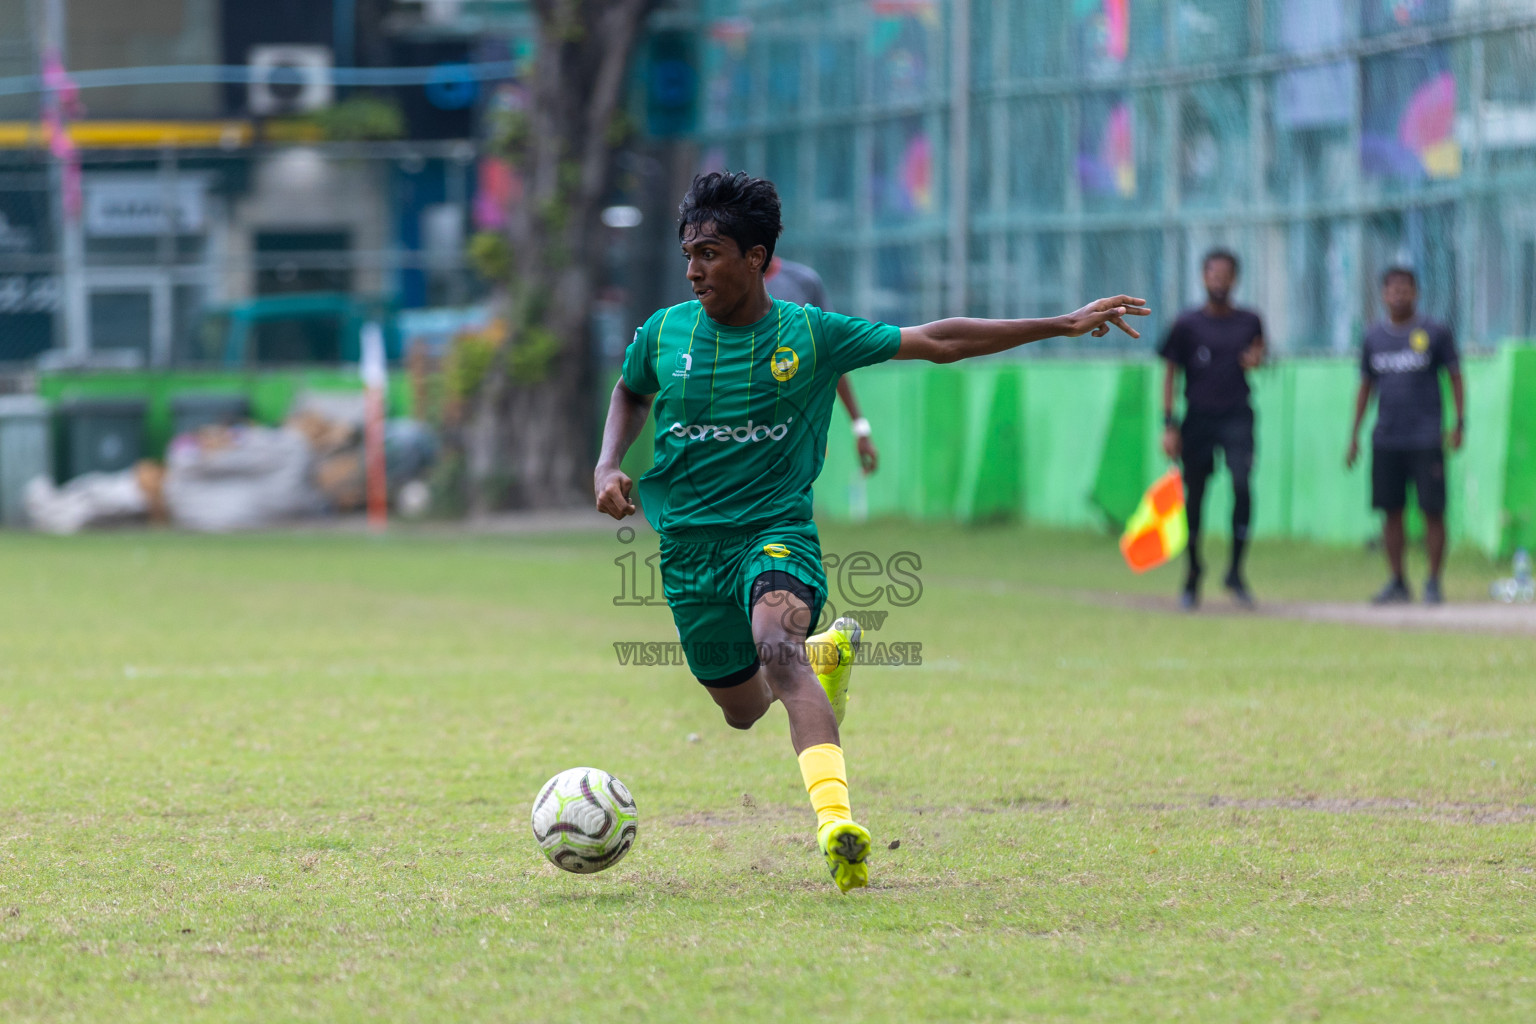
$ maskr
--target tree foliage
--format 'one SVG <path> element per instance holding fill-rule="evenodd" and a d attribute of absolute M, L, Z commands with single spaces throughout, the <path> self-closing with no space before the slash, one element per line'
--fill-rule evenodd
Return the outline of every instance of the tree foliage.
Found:
<path fill-rule="evenodd" d="M 521 199 L 510 212 L 502 247 L 476 239 L 476 266 L 488 276 L 506 273 L 506 340 L 491 352 L 465 413 L 464 438 L 470 509 L 484 512 L 502 500 L 524 508 L 568 505 L 590 500 L 590 462 L 595 449 L 594 374 L 589 318 L 598 285 L 602 248 L 601 210 L 612 184 L 616 152 L 629 133 L 622 109 L 628 65 L 645 17 L 659 0 L 532 0 L 539 30 L 525 107 L 500 113 L 492 128 L 491 144 L 522 178 Z"/>

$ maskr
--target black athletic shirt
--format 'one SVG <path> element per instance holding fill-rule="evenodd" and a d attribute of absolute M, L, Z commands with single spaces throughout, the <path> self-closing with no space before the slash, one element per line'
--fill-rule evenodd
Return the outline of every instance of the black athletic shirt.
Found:
<path fill-rule="evenodd" d="M 1223 316 L 1212 316 L 1203 307 L 1182 312 L 1169 331 L 1158 351 L 1162 358 L 1180 367 L 1184 371 L 1186 405 L 1191 412 L 1224 413 L 1248 408 L 1249 388 L 1241 357 L 1263 333 L 1262 321 L 1255 312 L 1235 308 Z"/>
<path fill-rule="evenodd" d="M 1378 397 L 1378 414 L 1373 436 L 1374 446 L 1390 450 L 1439 449 L 1443 442 L 1443 414 L 1439 373 L 1442 368 L 1454 372 L 1460 364 L 1454 337 L 1447 326 L 1427 319 L 1417 318 L 1402 327 L 1379 321 L 1367 331 L 1362 348 L 1361 370 L 1364 378 L 1373 384 Z"/>

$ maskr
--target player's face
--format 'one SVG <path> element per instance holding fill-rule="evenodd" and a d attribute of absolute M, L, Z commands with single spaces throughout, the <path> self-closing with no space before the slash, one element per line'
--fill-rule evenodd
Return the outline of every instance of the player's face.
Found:
<path fill-rule="evenodd" d="M 1382 300 L 1394 320 L 1405 320 L 1411 318 L 1415 311 L 1417 295 L 1416 286 L 1410 279 L 1400 275 L 1396 275 L 1388 279 L 1382 290 Z"/>
<path fill-rule="evenodd" d="M 683 255 L 687 261 L 687 278 L 695 294 L 711 318 L 724 322 L 750 298 L 756 285 L 761 281 L 766 254 L 764 247 L 756 245 L 744 253 L 734 239 L 719 235 L 713 222 L 689 227 L 685 232 L 682 242 Z"/>
<path fill-rule="evenodd" d="M 1208 260 L 1203 269 L 1203 281 L 1209 298 L 1214 304 L 1223 305 L 1228 301 L 1235 279 L 1234 269 L 1229 261 L 1223 258 Z"/>

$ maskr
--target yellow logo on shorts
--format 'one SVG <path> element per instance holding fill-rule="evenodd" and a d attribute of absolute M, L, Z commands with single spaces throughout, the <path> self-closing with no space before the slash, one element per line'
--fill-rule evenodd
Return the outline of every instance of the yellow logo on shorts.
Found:
<path fill-rule="evenodd" d="M 781 346 L 775 350 L 770 365 L 770 369 L 774 378 L 781 382 L 787 382 L 797 373 L 799 364 L 798 355 L 790 348 Z"/>
<path fill-rule="evenodd" d="M 1421 353 L 1426 352 L 1429 347 L 1429 337 L 1427 333 L 1424 329 L 1417 329 L 1410 335 L 1410 345 L 1413 351 Z"/>
<path fill-rule="evenodd" d="M 778 543 L 771 543 L 764 546 L 763 551 L 771 557 L 776 558 L 784 558 L 790 555 L 790 549 L 785 545 Z"/>

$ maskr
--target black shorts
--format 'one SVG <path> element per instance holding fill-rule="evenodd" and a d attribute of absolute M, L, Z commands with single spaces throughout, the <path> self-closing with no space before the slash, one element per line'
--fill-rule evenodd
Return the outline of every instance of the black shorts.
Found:
<path fill-rule="evenodd" d="M 754 579 L 749 601 L 749 612 L 768 594 L 775 591 L 786 591 L 805 603 L 809 609 L 819 609 L 823 603 L 821 598 L 811 586 L 788 572 L 770 570 L 760 574 Z M 814 621 L 809 624 L 814 628 Z"/>
<path fill-rule="evenodd" d="M 1395 512 L 1405 509 L 1408 481 L 1413 482 L 1419 506 L 1426 515 L 1444 514 L 1447 502 L 1443 448 L 1400 450 L 1374 447 L 1372 463 L 1372 506 L 1382 511 Z"/>
<path fill-rule="evenodd" d="M 1188 411 L 1181 427 L 1182 464 L 1186 476 L 1208 477 L 1214 470 L 1215 449 L 1221 448 L 1228 469 L 1234 477 L 1246 477 L 1251 472 L 1255 451 L 1253 410 L 1248 405 L 1226 412 L 1212 413 L 1193 408 Z"/>

